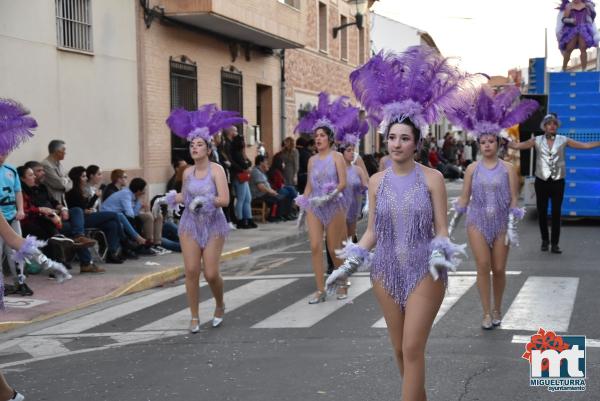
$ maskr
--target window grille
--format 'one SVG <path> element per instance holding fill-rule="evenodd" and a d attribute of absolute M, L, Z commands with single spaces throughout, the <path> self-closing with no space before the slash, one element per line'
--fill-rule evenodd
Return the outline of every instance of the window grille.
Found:
<path fill-rule="evenodd" d="M 198 104 L 197 66 L 191 63 L 181 62 L 171 59 L 170 62 L 170 96 L 171 110 L 178 108 L 183 108 L 187 110 L 197 110 Z M 171 160 L 180 159 L 191 162 L 189 154 L 188 144 L 186 140 L 175 135 L 171 135 Z"/>
<path fill-rule="evenodd" d="M 57 39 L 58 47 L 82 51 L 90 53 L 93 52 L 92 30 L 91 7 L 91 0 L 55 0 L 56 12 Z"/>

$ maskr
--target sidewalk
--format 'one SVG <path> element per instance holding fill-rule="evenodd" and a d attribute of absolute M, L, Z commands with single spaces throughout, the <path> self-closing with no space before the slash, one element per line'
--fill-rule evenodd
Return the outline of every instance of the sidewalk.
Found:
<path fill-rule="evenodd" d="M 10 296 L 5 300 L 8 307 L 0 316 L 0 333 L 23 325 L 46 319 L 117 297 L 166 284 L 183 277 L 183 260 L 180 252 L 161 256 L 141 257 L 137 260 L 128 260 L 121 264 L 102 264 L 107 273 L 79 275 L 78 264 L 73 264 L 73 279 L 60 285 L 51 280 L 44 274 L 28 276 L 27 282 L 34 292 L 32 297 Z M 249 254 L 256 251 L 281 247 L 305 236 L 297 230 L 295 221 L 289 222 L 262 224 L 256 229 L 231 231 L 225 243 L 222 260 L 229 260 Z"/>

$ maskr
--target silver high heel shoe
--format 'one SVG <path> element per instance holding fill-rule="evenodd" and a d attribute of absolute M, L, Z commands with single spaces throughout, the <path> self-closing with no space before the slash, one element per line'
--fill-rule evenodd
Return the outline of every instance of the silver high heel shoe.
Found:
<path fill-rule="evenodd" d="M 348 281 L 344 280 L 343 279 L 343 284 L 339 284 L 337 292 L 336 297 L 337 300 L 343 300 L 348 298 Z"/>
<path fill-rule="evenodd" d="M 497 326 L 501 325 L 502 321 L 502 318 L 501 314 L 499 310 L 493 310 L 491 315 L 492 317 L 492 324 L 493 326 Z"/>
<path fill-rule="evenodd" d="M 224 319 L 225 306 L 221 307 L 216 307 L 215 310 L 215 315 L 217 311 L 221 311 L 223 314 L 221 317 L 213 316 L 212 325 L 213 328 L 220 326 Z"/>
<path fill-rule="evenodd" d="M 199 332 L 199 318 L 192 318 L 190 323 L 190 327 L 189 329 L 191 334 L 195 334 Z"/>
<path fill-rule="evenodd" d="M 490 330 L 494 327 L 492 323 L 492 319 L 490 314 L 484 314 L 481 325 L 482 329 L 486 330 Z"/>
<path fill-rule="evenodd" d="M 326 292 L 324 291 L 320 291 L 318 290 L 312 295 L 308 302 L 310 304 L 317 304 L 321 302 L 325 302 L 326 300 Z"/>

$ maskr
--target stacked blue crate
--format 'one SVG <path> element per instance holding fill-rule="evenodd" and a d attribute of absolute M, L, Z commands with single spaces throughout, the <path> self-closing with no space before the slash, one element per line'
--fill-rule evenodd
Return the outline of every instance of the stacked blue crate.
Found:
<path fill-rule="evenodd" d="M 600 72 L 580 72 L 574 73 L 563 72 L 549 74 L 549 110 L 558 114 L 562 124 L 558 132 L 580 142 L 596 141 L 600 140 Z M 566 149 L 566 187 L 562 210 L 563 216 L 600 217 L 600 148 L 589 150 Z"/>

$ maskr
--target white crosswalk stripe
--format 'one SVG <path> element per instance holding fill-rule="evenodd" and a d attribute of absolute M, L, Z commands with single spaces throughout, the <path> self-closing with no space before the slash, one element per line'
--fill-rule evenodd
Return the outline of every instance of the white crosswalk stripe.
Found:
<path fill-rule="evenodd" d="M 473 285 L 476 281 L 476 276 L 449 276 L 448 289 L 434 322 L 434 326 Z M 386 328 L 387 326 L 384 318 L 380 318 L 372 327 L 378 328 Z"/>
<path fill-rule="evenodd" d="M 308 305 L 306 298 L 300 300 L 286 308 L 251 327 L 254 328 L 303 328 L 310 327 L 333 313 L 372 287 L 369 278 L 360 277 L 353 279 L 351 289 L 346 300 L 336 301 L 328 301 L 315 305 Z"/>
<path fill-rule="evenodd" d="M 148 293 L 124 302 L 29 334 L 23 337 L 6 341 L 0 344 L 0 356 L 26 353 L 31 356 L 31 360 L 41 360 L 63 355 L 92 351 L 187 334 L 190 317 L 190 313 L 183 300 L 180 310 L 148 323 L 124 332 L 93 332 L 95 328 L 143 310 L 146 317 L 153 308 L 161 308 L 158 304 L 172 299 L 185 293 L 184 285 L 180 285 Z M 524 334 L 537 331 L 541 327 L 559 332 L 567 332 L 577 293 L 579 279 L 574 277 L 550 277 L 530 276 L 524 283 L 510 305 L 500 328 L 507 330 L 519 330 Z M 374 321 L 373 328 L 386 328 L 385 322 L 377 307 L 373 313 L 373 298 L 362 297 L 371 287 L 370 278 L 363 273 L 353 277 L 347 300 L 339 301 L 330 296 L 324 304 L 308 305 L 307 300 L 311 293 L 296 292 L 272 314 L 246 323 L 251 329 L 283 329 L 288 328 L 303 329 L 312 327 L 318 323 L 335 319 L 338 311 L 345 307 L 359 310 L 368 303 Z M 286 274 L 278 275 L 226 277 L 226 281 L 241 281 L 245 283 L 225 292 L 226 313 L 230 313 L 300 280 L 312 280 L 312 274 Z M 448 290 L 434 323 L 438 322 L 456 306 L 476 282 L 475 272 L 464 271 L 449 276 Z M 94 343 L 94 348 L 69 350 L 70 343 L 78 338 L 107 338 Z M 199 304 L 202 323 L 206 323 L 212 316 L 215 305 L 213 297 Z M 17 361 L 0 364 L 0 368 L 25 363 Z M 508 271 L 508 275 L 518 275 L 520 271 Z M 206 288 L 206 283 L 202 281 L 201 286 Z M 260 302 L 256 306 L 260 310 Z"/>
<path fill-rule="evenodd" d="M 527 279 L 514 300 L 503 319 L 501 329 L 537 331 L 540 327 L 562 332 L 567 332 L 574 305 L 579 279 L 571 277 L 546 277 L 532 276 Z"/>
<path fill-rule="evenodd" d="M 297 279 L 274 279 L 270 280 L 256 280 L 226 292 L 224 296 L 227 310 L 225 311 L 230 312 L 246 304 L 295 281 Z M 141 327 L 135 330 L 139 332 L 144 331 L 157 331 L 170 330 L 174 328 L 185 328 L 189 323 L 191 316 L 187 308 L 176 313 Z M 215 305 L 214 297 L 208 300 L 200 303 L 200 315 L 201 319 L 212 315 Z"/>

